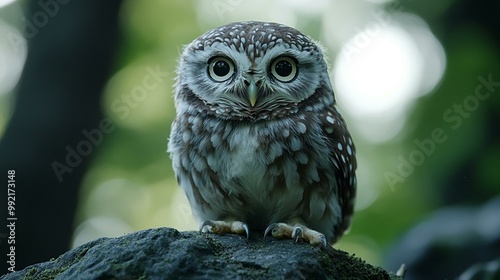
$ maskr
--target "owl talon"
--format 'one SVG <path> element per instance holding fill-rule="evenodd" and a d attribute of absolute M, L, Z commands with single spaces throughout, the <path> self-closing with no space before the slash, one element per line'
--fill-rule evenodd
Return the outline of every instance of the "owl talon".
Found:
<path fill-rule="evenodd" d="M 264 241 L 266 237 L 269 233 L 270 232 L 271 232 L 278 228 L 278 224 L 277 223 L 273 223 L 269 225 L 266 229 L 264 233 Z"/>
<path fill-rule="evenodd" d="M 293 232 L 294 228 L 293 228 L 289 225 L 285 223 L 272 223 L 266 228 L 264 236 L 265 238 L 270 232 L 273 237 L 282 239 L 283 238 L 293 239 Z"/>
<path fill-rule="evenodd" d="M 206 220 L 201 223 L 199 228 L 199 232 L 202 233 L 206 227 L 208 227 L 208 231 L 212 233 L 218 234 L 233 233 L 241 235 L 245 235 L 248 240 L 250 232 L 247 224 L 237 221 L 218 221 Z"/>
<path fill-rule="evenodd" d="M 267 227 L 264 234 L 264 239 L 270 232 L 273 237 L 278 238 L 284 238 L 293 239 L 296 244 L 300 240 L 301 240 L 314 246 L 320 246 L 324 249 L 328 244 L 325 236 L 321 233 L 310 229 L 306 227 L 299 224 L 294 226 L 284 223 L 273 223 Z"/>
<path fill-rule="evenodd" d="M 303 239 L 309 243 L 314 246 L 319 246 L 322 248 L 326 248 L 328 244 L 325 236 L 322 234 L 316 231 L 308 229 L 305 229 L 305 231 L 303 235 L 304 236 Z"/>
<path fill-rule="evenodd" d="M 250 232 L 247 224 L 243 224 L 242 226 L 244 229 L 246 234 L 246 238 L 248 241 L 250 233 Z"/>
<path fill-rule="evenodd" d="M 294 239 L 295 243 L 297 243 L 300 237 L 301 239 L 302 235 L 302 228 L 301 228 L 297 226 L 297 227 L 294 228 L 292 232 L 292 239 Z"/>
<path fill-rule="evenodd" d="M 199 233 L 203 233 L 203 231 L 206 226 L 212 226 L 214 225 L 213 221 L 209 220 L 206 220 L 202 222 L 199 227 Z"/>
<path fill-rule="evenodd" d="M 325 236 L 323 234 L 321 237 L 321 242 L 322 248 L 326 248 L 328 244 Z"/>

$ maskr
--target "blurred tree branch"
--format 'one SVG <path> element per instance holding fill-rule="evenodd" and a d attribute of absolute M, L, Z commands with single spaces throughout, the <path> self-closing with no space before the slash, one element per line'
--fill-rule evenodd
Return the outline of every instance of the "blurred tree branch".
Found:
<path fill-rule="evenodd" d="M 118 13 L 121 1 L 85 1 L 52 0 L 48 1 L 29 1 L 23 27 L 29 48 L 28 57 L 17 92 L 14 112 L 0 145 L 0 170 L 5 175 L 10 168 L 16 171 L 16 270 L 31 264 L 47 260 L 68 250 L 72 236 L 74 216 L 77 204 L 78 189 L 90 157 L 85 157 L 71 170 L 58 179 L 52 166 L 53 161 L 65 163 L 68 152 L 67 146 L 74 147 L 85 138 L 81 131 L 97 128 L 102 117 L 100 109 L 100 95 L 110 73 L 110 65 L 114 56 L 118 31 Z M 1 202 L 7 201 L 5 192 L 1 192 Z M 6 239 L 1 238 L 1 247 L 6 246 Z M 6 220 L 6 212 L 2 210 L 2 221 Z"/>

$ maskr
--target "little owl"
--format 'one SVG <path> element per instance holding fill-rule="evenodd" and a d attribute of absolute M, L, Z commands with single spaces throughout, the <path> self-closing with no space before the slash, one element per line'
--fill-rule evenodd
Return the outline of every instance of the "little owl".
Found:
<path fill-rule="evenodd" d="M 201 231 L 207 230 L 216 234 L 233 233 L 249 236 L 249 231 L 260 231 L 278 238 L 289 238 L 323 246 L 335 243 L 350 225 L 353 213 L 356 190 L 356 162 L 354 145 L 342 117 L 335 106 L 335 99 L 321 47 L 309 37 L 290 27 L 281 24 L 261 22 L 238 22 L 210 30 L 185 47 L 178 65 L 175 94 L 176 118 L 172 126 L 168 150 L 171 154 L 177 181 L 186 194 Z"/>

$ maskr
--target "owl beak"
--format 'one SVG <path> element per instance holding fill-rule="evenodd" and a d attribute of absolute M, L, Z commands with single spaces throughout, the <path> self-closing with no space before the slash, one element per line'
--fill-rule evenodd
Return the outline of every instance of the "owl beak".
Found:
<path fill-rule="evenodd" d="M 250 84 L 248 86 L 247 91 L 249 100 L 252 107 L 254 107 L 256 103 L 257 99 L 258 91 L 257 87 L 255 83 L 255 81 L 251 80 Z"/>

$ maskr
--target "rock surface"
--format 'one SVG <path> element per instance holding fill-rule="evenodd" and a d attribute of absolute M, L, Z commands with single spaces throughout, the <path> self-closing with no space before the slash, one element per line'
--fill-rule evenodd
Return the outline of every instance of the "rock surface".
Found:
<path fill-rule="evenodd" d="M 116 238 L 100 238 L 71 250 L 54 260 L 30 266 L 23 270 L 4 275 L 0 279 L 161 279 L 401 279 L 389 274 L 381 268 L 374 267 L 347 253 L 329 247 L 322 250 L 304 243 L 294 244 L 292 240 L 279 240 L 269 237 L 264 241 L 262 237 L 252 235 L 249 240 L 237 235 L 228 235 L 202 234 L 195 232 L 182 232 L 169 228 L 159 228 L 144 230 Z"/>

